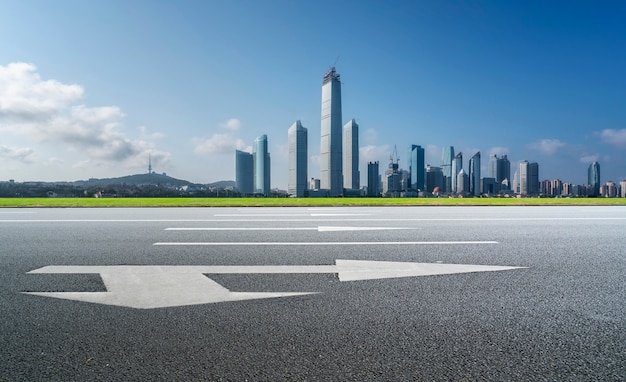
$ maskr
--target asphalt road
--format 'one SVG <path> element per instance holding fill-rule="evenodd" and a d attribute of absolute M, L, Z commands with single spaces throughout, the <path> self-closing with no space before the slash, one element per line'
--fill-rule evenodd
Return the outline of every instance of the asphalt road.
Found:
<path fill-rule="evenodd" d="M 69 380 L 193 380 L 258 381 L 297 380 L 367 380 L 622 381 L 626 380 L 626 207 L 389 207 L 385 208 L 131 209 L 0 209 L 0 381 Z M 437 264 L 461 264 L 524 267 L 506 270 L 434 275 L 343 281 L 335 270 L 336 259 Z M 188 284 L 189 293 L 210 283 L 216 303 L 195 303 L 177 288 Z M 62 296 L 110 296 L 113 288 L 121 295 L 116 301 L 104 297 L 103 303 L 68 300 Z M 133 307 L 114 305 L 160 300 L 164 294 L 167 307 Z M 108 274 L 65 272 L 87 269 L 70 266 L 107 266 Z M 286 265 L 296 273 L 266 272 L 260 266 Z M 170 285 L 173 269 L 189 269 L 205 275 L 182 274 Z M 60 266 L 61 273 L 27 273 L 48 266 Z M 22 292 L 84 292 L 51 296 L 27 294 Z M 131 266 L 211 266 L 210 273 L 191 267 L 129 267 Z M 250 299 L 219 302 L 223 296 Z M 178 295 L 186 305 L 176 306 Z M 301 265 L 316 272 L 303 273 Z M 298 294 L 276 297 L 285 292 Z"/>

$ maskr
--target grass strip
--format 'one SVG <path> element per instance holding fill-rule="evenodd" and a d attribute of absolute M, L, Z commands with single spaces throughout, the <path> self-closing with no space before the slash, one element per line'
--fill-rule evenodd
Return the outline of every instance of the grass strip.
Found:
<path fill-rule="evenodd" d="M 331 207 L 356 206 L 558 206 L 562 205 L 585 206 L 626 206 L 626 198 L 0 198 L 0 207 L 21 207 L 25 208 L 46 207 L 173 207 Z"/>

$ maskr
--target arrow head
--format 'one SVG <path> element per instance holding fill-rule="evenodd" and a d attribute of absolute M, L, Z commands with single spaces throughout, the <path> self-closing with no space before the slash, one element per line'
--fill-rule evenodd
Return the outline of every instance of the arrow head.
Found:
<path fill-rule="evenodd" d="M 408 277 L 438 275 L 477 272 L 500 271 L 527 268 L 525 267 L 458 264 L 424 263 L 402 262 L 376 261 L 344 260 L 338 260 L 336 262 L 338 277 L 340 281 L 349 281 L 379 279 L 389 278 Z"/>

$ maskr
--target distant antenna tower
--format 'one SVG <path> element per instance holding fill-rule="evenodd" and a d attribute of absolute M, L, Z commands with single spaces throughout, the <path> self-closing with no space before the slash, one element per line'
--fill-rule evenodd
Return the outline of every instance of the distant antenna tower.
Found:
<path fill-rule="evenodd" d="M 152 172 L 151 156 L 151 153 L 149 153 L 149 159 L 148 174 L 151 174 Z"/>

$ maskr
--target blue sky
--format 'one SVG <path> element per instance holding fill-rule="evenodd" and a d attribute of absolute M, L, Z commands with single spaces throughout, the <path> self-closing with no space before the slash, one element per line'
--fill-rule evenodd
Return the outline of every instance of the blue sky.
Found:
<path fill-rule="evenodd" d="M 255 137 L 267 133 L 272 161 L 272 187 L 287 188 L 287 129 L 298 119 L 309 131 L 309 177 L 318 177 L 322 74 L 339 58 L 336 67 L 342 78 L 343 120 L 355 118 L 360 127 L 361 183 L 366 185 L 366 161 L 379 160 L 383 171 L 396 144 L 402 168 L 409 143 L 426 147 L 426 163 L 440 165 L 442 147 L 451 145 L 464 154 L 465 162 L 480 149 L 485 173 L 489 154 L 507 154 L 514 168 L 520 160 L 539 162 L 540 179 L 555 179 L 578 184 L 586 183 L 588 165 L 596 159 L 601 165 L 602 181 L 626 179 L 626 3 L 622 1 L 281 1 L 277 0 L 251 1 L 68 1 L 0 0 L 0 179 L 57 181 L 118 176 L 146 172 L 149 152 L 156 172 L 200 183 L 234 179 L 234 149 L 250 149 Z"/>

